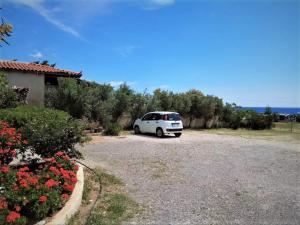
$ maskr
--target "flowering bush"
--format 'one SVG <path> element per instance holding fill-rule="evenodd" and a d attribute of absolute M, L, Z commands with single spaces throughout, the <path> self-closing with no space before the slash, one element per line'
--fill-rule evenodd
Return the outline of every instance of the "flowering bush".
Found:
<path fill-rule="evenodd" d="M 0 165 L 6 165 L 10 163 L 17 155 L 16 149 L 20 148 L 22 144 L 26 144 L 27 142 L 21 140 L 21 134 L 17 132 L 15 128 L 13 128 L 9 127 L 8 123 L 4 122 L 5 121 L 0 121 Z"/>
<path fill-rule="evenodd" d="M 61 208 L 68 199 L 74 188 L 75 183 L 77 182 L 76 173 L 78 166 L 64 153 L 59 151 L 51 158 L 45 158 L 43 163 L 39 164 L 36 166 L 31 165 L 27 166 L 22 166 L 18 168 L 13 168 L 6 165 L 0 165 L 0 182 L 1 186 L 0 193 L 0 224 L 5 224 L 21 225 L 26 224 L 26 217 L 29 217 L 33 219 L 41 219 L 51 214 Z"/>
<path fill-rule="evenodd" d="M 86 140 L 86 136 L 84 132 L 84 125 L 70 117 L 66 112 L 40 107 L 27 107 L 22 106 L 10 109 L 0 109 L 0 120 L 4 120 L 17 129 L 28 142 L 26 150 L 29 150 L 33 153 L 43 157 L 52 157 L 57 151 L 62 151 L 71 157 L 79 158 L 81 155 L 79 151 L 75 148 L 75 144 L 82 143 Z"/>

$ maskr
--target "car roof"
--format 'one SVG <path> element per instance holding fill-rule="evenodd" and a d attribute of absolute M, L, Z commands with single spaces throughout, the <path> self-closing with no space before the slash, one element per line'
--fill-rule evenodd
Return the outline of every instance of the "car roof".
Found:
<path fill-rule="evenodd" d="M 148 112 L 147 114 L 151 113 L 155 113 L 163 115 L 166 114 L 170 114 L 174 113 L 175 114 L 180 114 L 176 112 L 162 111 L 155 111 L 153 112 Z"/>

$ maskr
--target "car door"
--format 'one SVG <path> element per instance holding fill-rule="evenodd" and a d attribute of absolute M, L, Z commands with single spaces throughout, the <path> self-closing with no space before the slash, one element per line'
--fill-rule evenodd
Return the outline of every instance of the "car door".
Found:
<path fill-rule="evenodd" d="M 146 133 L 150 132 L 151 128 L 150 130 L 150 122 L 152 119 L 152 113 L 149 113 L 147 114 L 142 118 L 141 125 L 140 129 L 142 133 Z"/>
<path fill-rule="evenodd" d="M 148 127 L 149 125 L 149 131 L 147 132 L 152 133 L 156 133 L 156 128 L 158 127 L 159 119 L 161 118 L 160 114 L 156 113 L 153 113 L 149 122 Z"/>

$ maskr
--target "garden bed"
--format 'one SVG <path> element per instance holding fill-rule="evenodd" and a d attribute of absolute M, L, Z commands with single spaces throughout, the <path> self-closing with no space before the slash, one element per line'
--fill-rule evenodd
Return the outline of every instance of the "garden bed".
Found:
<path fill-rule="evenodd" d="M 1 167 L 0 174 L 1 188 L 0 211 L 0 224 L 32 224 L 50 215 L 52 215 L 64 206 L 64 205 L 69 199 L 77 182 L 77 177 L 76 173 L 79 167 L 62 152 L 58 152 L 53 158 L 44 159 L 44 162 L 33 165 L 25 166 L 13 167 L 5 165 Z"/>
<path fill-rule="evenodd" d="M 12 127 L 6 122 L 0 120 L 0 225 L 20 225 L 33 224 L 41 220 L 44 220 L 56 214 L 50 224 L 64 224 L 67 218 L 72 216 L 78 208 L 81 202 L 82 191 L 83 187 L 83 172 L 72 158 L 74 155 L 71 148 L 60 148 L 63 150 L 58 152 L 57 147 L 49 146 L 47 151 L 37 151 L 37 148 L 33 147 L 16 128 Z M 23 156 L 21 164 L 12 166 L 11 163 L 18 156 Z M 33 157 L 26 156 L 25 152 L 31 152 Z M 78 182 L 77 176 L 81 174 L 81 178 Z M 47 145 L 44 141 L 42 144 Z M 64 218 L 63 223 L 61 218 Z"/>

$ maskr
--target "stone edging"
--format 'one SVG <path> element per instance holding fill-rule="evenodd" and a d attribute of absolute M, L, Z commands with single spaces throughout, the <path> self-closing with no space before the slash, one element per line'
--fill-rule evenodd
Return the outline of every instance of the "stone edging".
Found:
<path fill-rule="evenodd" d="M 83 168 L 80 164 L 77 173 L 77 182 L 71 195 L 69 199 L 66 203 L 64 207 L 51 218 L 50 217 L 50 221 L 45 223 L 45 225 L 65 225 L 68 221 L 78 210 L 81 204 L 83 191 L 84 183 L 84 177 Z M 43 224 L 41 220 L 40 222 L 36 224 Z"/>

